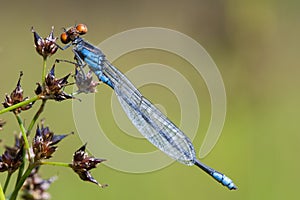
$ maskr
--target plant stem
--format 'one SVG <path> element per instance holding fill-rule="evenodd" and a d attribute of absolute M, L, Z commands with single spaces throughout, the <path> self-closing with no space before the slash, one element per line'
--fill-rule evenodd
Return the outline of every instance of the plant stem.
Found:
<path fill-rule="evenodd" d="M 26 134 L 25 126 L 24 128 L 23 122 L 20 116 L 18 115 L 20 114 L 15 114 L 16 118 L 17 118 L 18 124 L 19 124 L 23 139 L 24 139 L 25 146 L 25 150 L 28 151 L 29 149 L 29 144 Z"/>
<path fill-rule="evenodd" d="M 23 150 L 22 160 L 23 160 L 22 164 L 20 166 L 18 171 L 18 175 L 16 181 L 16 186 L 22 176 L 24 169 L 25 165 L 25 161 L 26 151 Z M 22 148 L 24 148 L 23 146 Z"/>
<path fill-rule="evenodd" d="M 45 84 L 46 70 L 46 65 L 47 57 L 46 57 L 44 58 L 43 59 L 43 65 L 42 74 L 42 78 L 41 83 L 42 81 L 42 87 L 45 88 Z"/>
<path fill-rule="evenodd" d="M 9 199 L 10 200 L 15 200 L 17 197 L 19 191 L 23 185 L 26 179 L 30 174 L 32 170 L 36 167 L 36 164 L 30 164 L 24 174 L 19 181 L 16 186 L 14 190 Z"/>
<path fill-rule="evenodd" d="M 27 130 L 27 136 L 29 135 L 35 123 L 39 117 L 42 112 L 43 112 L 45 105 L 45 104 L 47 100 L 45 98 L 44 100 L 43 98 L 42 103 L 39 109 L 36 113 L 31 122 Z"/>
<path fill-rule="evenodd" d="M 11 178 L 12 173 L 8 172 L 5 183 L 3 188 L 3 192 L 5 193 Z"/>
<path fill-rule="evenodd" d="M 67 167 L 71 167 L 70 164 L 61 162 L 53 162 L 43 161 L 39 164 L 44 165 L 49 165 L 56 166 Z"/>
<path fill-rule="evenodd" d="M 1 183 L 0 185 L 0 200 L 5 200 L 5 196 L 1 186 Z"/>
<path fill-rule="evenodd" d="M 11 106 L 4 109 L 0 110 L 0 114 L 3 114 L 4 113 L 15 109 L 26 105 L 37 100 L 41 98 L 41 97 L 37 95 L 38 96 L 34 96 L 34 97 L 27 100 L 21 102 L 17 104 Z"/>

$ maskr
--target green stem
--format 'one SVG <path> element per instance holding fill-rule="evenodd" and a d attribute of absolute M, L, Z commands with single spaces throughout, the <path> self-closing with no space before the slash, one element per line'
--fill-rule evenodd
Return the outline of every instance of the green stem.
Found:
<path fill-rule="evenodd" d="M 47 100 L 45 98 L 44 100 L 43 98 L 42 103 L 39 109 L 36 113 L 31 122 L 27 130 L 27 136 L 28 136 L 33 128 L 34 125 L 37 120 L 42 112 L 43 112 L 45 105 L 45 104 Z"/>
<path fill-rule="evenodd" d="M 46 66 L 47 57 L 45 58 L 43 58 L 43 62 L 42 77 L 42 82 L 41 80 L 43 88 L 45 88 L 45 84 L 46 70 L 47 67 Z"/>
<path fill-rule="evenodd" d="M 18 175 L 16 181 L 16 186 L 22 176 L 24 169 L 25 165 L 25 161 L 26 151 L 23 150 L 22 160 L 23 160 L 22 164 L 20 166 L 18 171 Z M 24 148 L 23 146 L 22 148 Z"/>
<path fill-rule="evenodd" d="M 36 167 L 36 164 L 30 164 L 24 174 L 19 181 L 16 186 L 14 190 L 9 199 L 10 200 L 15 200 L 17 197 L 19 191 L 23 185 L 26 179 L 30 174 L 32 170 Z"/>
<path fill-rule="evenodd" d="M 40 96 L 36 96 L 34 97 L 29 99 L 21 102 L 17 104 L 11 106 L 4 109 L 0 110 L 0 114 L 3 114 L 4 113 L 15 109 L 26 105 L 37 100 L 41 98 Z"/>
<path fill-rule="evenodd" d="M 28 152 L 28 156 L 29 160 L 31 160 L 29 150 L 30 147 L 29 146 L 28 138 L 27 137 L 25 128 L 23 124 L 23 122 L 20 116 L 18 115 L 20 114 L 15 114 L 16 117 L 19 124 L 23 139 L 24 139 L 25 147 L 26 152 Z"/>
<path fill-rule="evenodd" d="M 8 172 L 8 175 L 7 175 L 5 183 L 3 189 L 4 194 L 5 193 L 11 178 L 12 173 Z"/>
<path fill-rule="evenodd" d="M 61 162 L 55 162 L 41 161 L 41 163 L 39 164 L 44 165 L 49 165 L 56 166 L 67 167 L 71 167 L 70 164 Z"/>
<path fill-rule="evenodd" d="M 1 186 L 1 183 L 0 185 L 0 200 L 5 200 L 5 196 Z"/>

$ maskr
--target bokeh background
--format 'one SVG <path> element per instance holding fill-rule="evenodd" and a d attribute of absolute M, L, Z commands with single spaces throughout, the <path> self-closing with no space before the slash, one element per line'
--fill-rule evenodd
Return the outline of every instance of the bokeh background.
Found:
<path fill-rule="evenodd" d="M 216 63 L 222 75 L 226 89 L 227 99 L 227 114 L 224 128 L 221 137 L 212 152 L 201 161 L 229 175 L 240 188 L 236 191 L 229 191 L 214 181 L 196 167 L 187 167 L 179 163 L 175 163 L 161 170 L 143 174 L 133 174 L 120 172 L 103 165 L 92 171 L 94 176 L 99 182 L 110 184 L 108 188 L 100 189 L 95 185 L 83 182 L 69 169 L 47 166 L 41 171 L 43 177 L 48 178 L 55 175 L 60 178 L 49 189 L 53 199 L 221 199 L 298 199 L 300 161 L 298 157 L 300 136 L 299 119 L 300 103 L 299 86 L 299 37 L 300 33 L 299 22 L 299 2 L 291 0 L 285 1 L 200 1 L 196 0 L 180 1 L 127 1 L 42 1 L 1 2 L 0 11 L 1 32 L 0 49 L 1 70 L 0 74 L 0 94 L 4 99 L 4 94 L 10 92 L 15 86 L 20 70 L 24 72 L 22 83 L 26 95 L 33 96 L 35 85 L 40 79 L 42 61 L 35 51 L 33 45 L 33 39 L 30 29 L 33 25 L 42 37 L 48 34 L 52 25 L 56 26 L 55 35 L 59 36 L 62 27 L 68 27 L 78 22 L 88 24 L 89 34 L 84 37 L 91 42 L 97 44 L 114 34 L 133 28 L 150 26 L 174 29 L 192 37 L 206 49 Z M 176 56 L 161 51 L 143 50 L 124 55 L 113 63 L 125 72 L 137 65 L 150 62 L 156 62 L 172 66 L 189 79 L 200 100 L 201 116 L 199 132 L 193 142 L 198 152 L 203 140 L 210 118 L 210 100 L 205 84 L 199 75 L 195 75 L 188 63 Z M 42 117 L 54 132 L 61 133 L 76 132 L 72 114 L 72 103 L 66 101 L 61 103 L 49 102 Z M 164 105 L 169 116 L 176 124 L 181 120 L 176 98 L 165 88 L 152 85 L 140 88 L 142 92 L 154 102 Z M 107 120 L 106 126 L 111 129 L 110 139 L 123 148 L 138 152 L 154 150 L 146 141 L 125 136 L 119 129 L 114 126 L 113 120 Z M 87 141 L 81 141 L 76 134 L 61 143 L 52 161 L 71 162 L 73 152 Z M 17 123 L 11 114 L 5 114 L 0 116 L 8 122 L 4 131 L 0 131 L 2 153 L 4 144 L 11 144 L 13 140 L 13 133 L 18 131 Z M 98 117 L 113 118 L 106 107 L 110 103 L 104 103 L 113 92 L 105 86 L 100 86 L 96 97 L 100 103 L 96 105 Z M 70 65 L 61 64 L 56 75 L 60 77 L 73 70 Z M 69 59 L 73 57 L 71 51 L 57 52 L 56 57 Z M 35 110 L 21 114 L 28 124 Z M 5 174 L 0 174 L 0 183 L 4 184 Z M 48 67 L 52 65 L 54 58 L 48 61 Z M 159 96 L 154 94 L 159 91 Z"/>

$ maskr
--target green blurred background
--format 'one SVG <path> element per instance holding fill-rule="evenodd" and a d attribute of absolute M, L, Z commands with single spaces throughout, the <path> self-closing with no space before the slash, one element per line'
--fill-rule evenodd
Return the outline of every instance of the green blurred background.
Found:
<path fill-rule="evenodd" d="M 38 33 L 44 37 L 48 34 L 52 25 L 56 26 L 55 35 L 59 36 L 62 27 L 68 27 L 77 22 L 86 23 L 89 28 L 89 34 L 84 37 L 91 42 L 97 44 L 114 34 L 133 28 L 150 26 L 174 29 L 192 37 L 206 49 L 216 63 L 222 75 L 226 89 L 227 99 L 227 114 L 224 128 L 221 137 L 212 152 L 201 161 L 223 172 L 232 178 L 239 188 L 237 191 L 229 191 L 214 181 L 196 167 L 189 167 L 176 163 L 158 171 L 142 174 L 123 173 L 102 165 L 93 171 L 94 177 L 102 183 L 109 183 L 109 187 L 101 190 L 95 185 L 83 182 L 69 169 L 47 166 L 42 169 L 42 176 L 46 178 L 55 175 L 60 178 L 49 189 L 53 199 L 210 199 L 297 199 L 298 195 L 300 161 L 298 157 L 300 136 L 298 124 L 300 107 L 299 102 L 299 59 L 298 55 L 300 29 L 299 24 L 299 1 L 197 1 L 120 1 L 41 1 L 1 2 L 0 13 L 1 28 L 0 55 L 1 64 L 0 93 L 3 99 L 5 93 L 9 93 L 15 86 L 20 69 L 25 73 L 22 83 L 26 96 L 33 96 L 35 85 L 40 79 L 42 61 L 33 48 L 33 38 L 29 27 L 34 26 Z M 183 60 L 166 52 L 151 50 L 132 52 L 113 63 L 125 72 L 137 65 L 150 62 L 157 62 L 174 67 L 190 80 L 200 100 L 201 118 L 199 132 L 193 142 L 198 153 L 207 129 L 210 117 L 210 99 L 204 83 L 200 76 L 194 75 L 192 68 Z M 54 132 L 61 133 L 76 132 L 72 114 L 72 105 L 70 100 L 61 103 L 49 102 L 42 116 Z M 155 92 L 161 90 L 158 102 L 164 105 L 170 117 L 177 124 L 181 119 L 176 99 L 168 104 L 169 97 L 175 98 L 168 90 L 154 85 L 140 88 L 144 95 L 156 102 Z M 111 140 L 129 151 L 145 152 L 155 149 L 145 141 L 127 137 L 110 122 L 105 125 L 111 129 Z M 52 161 L 71 162 L 73 152 L 84 142 L 76 135 L 62 142 Z M 18 131 L 17 123 L 11 114 L 5 114 L 0 117 L 8 122 L 4 131 L 0 132 L 2 141 L 1 148 L 2 154 L 4 144 L 11 144 L 13 132 Z M 105 86 L 100 86 L 96 98 L 103 102 L 113 92 Z M 60 77 L 73 70 L 71 66 L 61 64 L 56 75 Z M 105 109 L 100 103 L 96 105 L 98 117 L 111 116 L 108 112 L 100 112 Z M 69 59 L 73 57 L 71 51 L 57 52 L 56 57 Z M 21 114 L 28 124 L 35 110 Z M 0 181 L 4 185 L 5 175 L 1 174 Z M 48 66 L 52 66 L 53 58 L 48 61 Z"/>

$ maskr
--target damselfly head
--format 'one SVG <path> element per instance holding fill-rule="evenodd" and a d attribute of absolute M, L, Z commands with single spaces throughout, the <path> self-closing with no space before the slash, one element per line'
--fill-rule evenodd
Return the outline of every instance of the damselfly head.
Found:
<path fill-rule="evenodd" d="M 72 27 L 67 30 L 61 34 L 60 38 L 62 43 L 66 44 L 70 42 L 75 40 L 75 39 L 79 37 L 79 35 L 85 35 L 83 34 L 87 33 L 87 26 L 84 24 L 79 24 L 77 25 Z"/>

